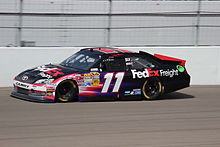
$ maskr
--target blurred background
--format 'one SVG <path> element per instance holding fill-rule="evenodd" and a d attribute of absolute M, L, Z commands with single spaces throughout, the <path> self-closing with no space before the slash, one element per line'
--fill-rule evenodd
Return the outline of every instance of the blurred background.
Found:
<path fill-rule="evenodd" d="M 15 46 L 59 47 L 78 46 L 130 46 L 128 47 L 137 46 L 199 46 L 220 45 L 220 1 L 210 0 L 86 0 L 0 0 L 0 46 L 6 47 Z"/>

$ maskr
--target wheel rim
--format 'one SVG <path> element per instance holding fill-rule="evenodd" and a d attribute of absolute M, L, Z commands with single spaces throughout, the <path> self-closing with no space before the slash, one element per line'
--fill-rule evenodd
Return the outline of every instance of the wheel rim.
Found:
<path fill-rule="evenodd" d="M 145 98 L 150 99 L 157 97 L 161 92 L 161 83 L 159 81 L 155 80 L 148 80 L 150 81 L 146 81 L 143 86 L 143 93 L 145 97 Z"/>
<path fill-rule="evenodd" d="M 76 92 L 74 87 L 76 86 L 72 83 L 68 82 L 65 83 L 64 83 L 58 88 L 58 92 L 59 98 L 57 98 L 61 101 L 66 102 L 72 99 L 73 96 L 75 92 Z"/>

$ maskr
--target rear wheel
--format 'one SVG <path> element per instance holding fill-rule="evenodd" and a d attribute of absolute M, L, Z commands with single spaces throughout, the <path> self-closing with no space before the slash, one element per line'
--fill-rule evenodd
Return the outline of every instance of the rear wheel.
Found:
<path fill-rule="evenodd" d="M 68 80 L 61 82 L 58 86 L 56 92 L 56 101 L 66 102 L 75 101 L 77 100 L 77 86 L 74 82 L 70 80 Z"/>
<path fill-rule="evenodd" d="M 154 100 L 158 98 L 158 97 L 162 92 L 162 85 L 159 79 L 157 78 L 151 78 L 147 80 L 146 80 L 143 85 L 142 89 L 142 93 L 145 100 Z"/>

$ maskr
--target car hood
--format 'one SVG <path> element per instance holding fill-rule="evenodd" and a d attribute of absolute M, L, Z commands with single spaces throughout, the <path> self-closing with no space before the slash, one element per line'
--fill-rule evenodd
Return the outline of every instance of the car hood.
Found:
<path fill-rule="evenodd" d="M 15 77 L 16 80 L 28 83 L 33 83 L 40 79 L 55 79 L 55 80 L 61 77 L 69 74 L 83 72 L 83 70 L 76 69 L 64 66 L 62 66 L 58 64 L 49 64 L 40 66 L 30 69 L 29 69 L 21 73 Z"/>

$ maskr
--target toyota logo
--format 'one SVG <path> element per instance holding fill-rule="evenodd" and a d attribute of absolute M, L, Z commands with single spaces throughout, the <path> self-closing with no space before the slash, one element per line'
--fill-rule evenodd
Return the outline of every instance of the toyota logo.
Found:
<path fill-rule="evenodd" d="M 28 76 L 22 76 L 22 80 L 25 81 L 29 80 L 28 79 Z"/>

